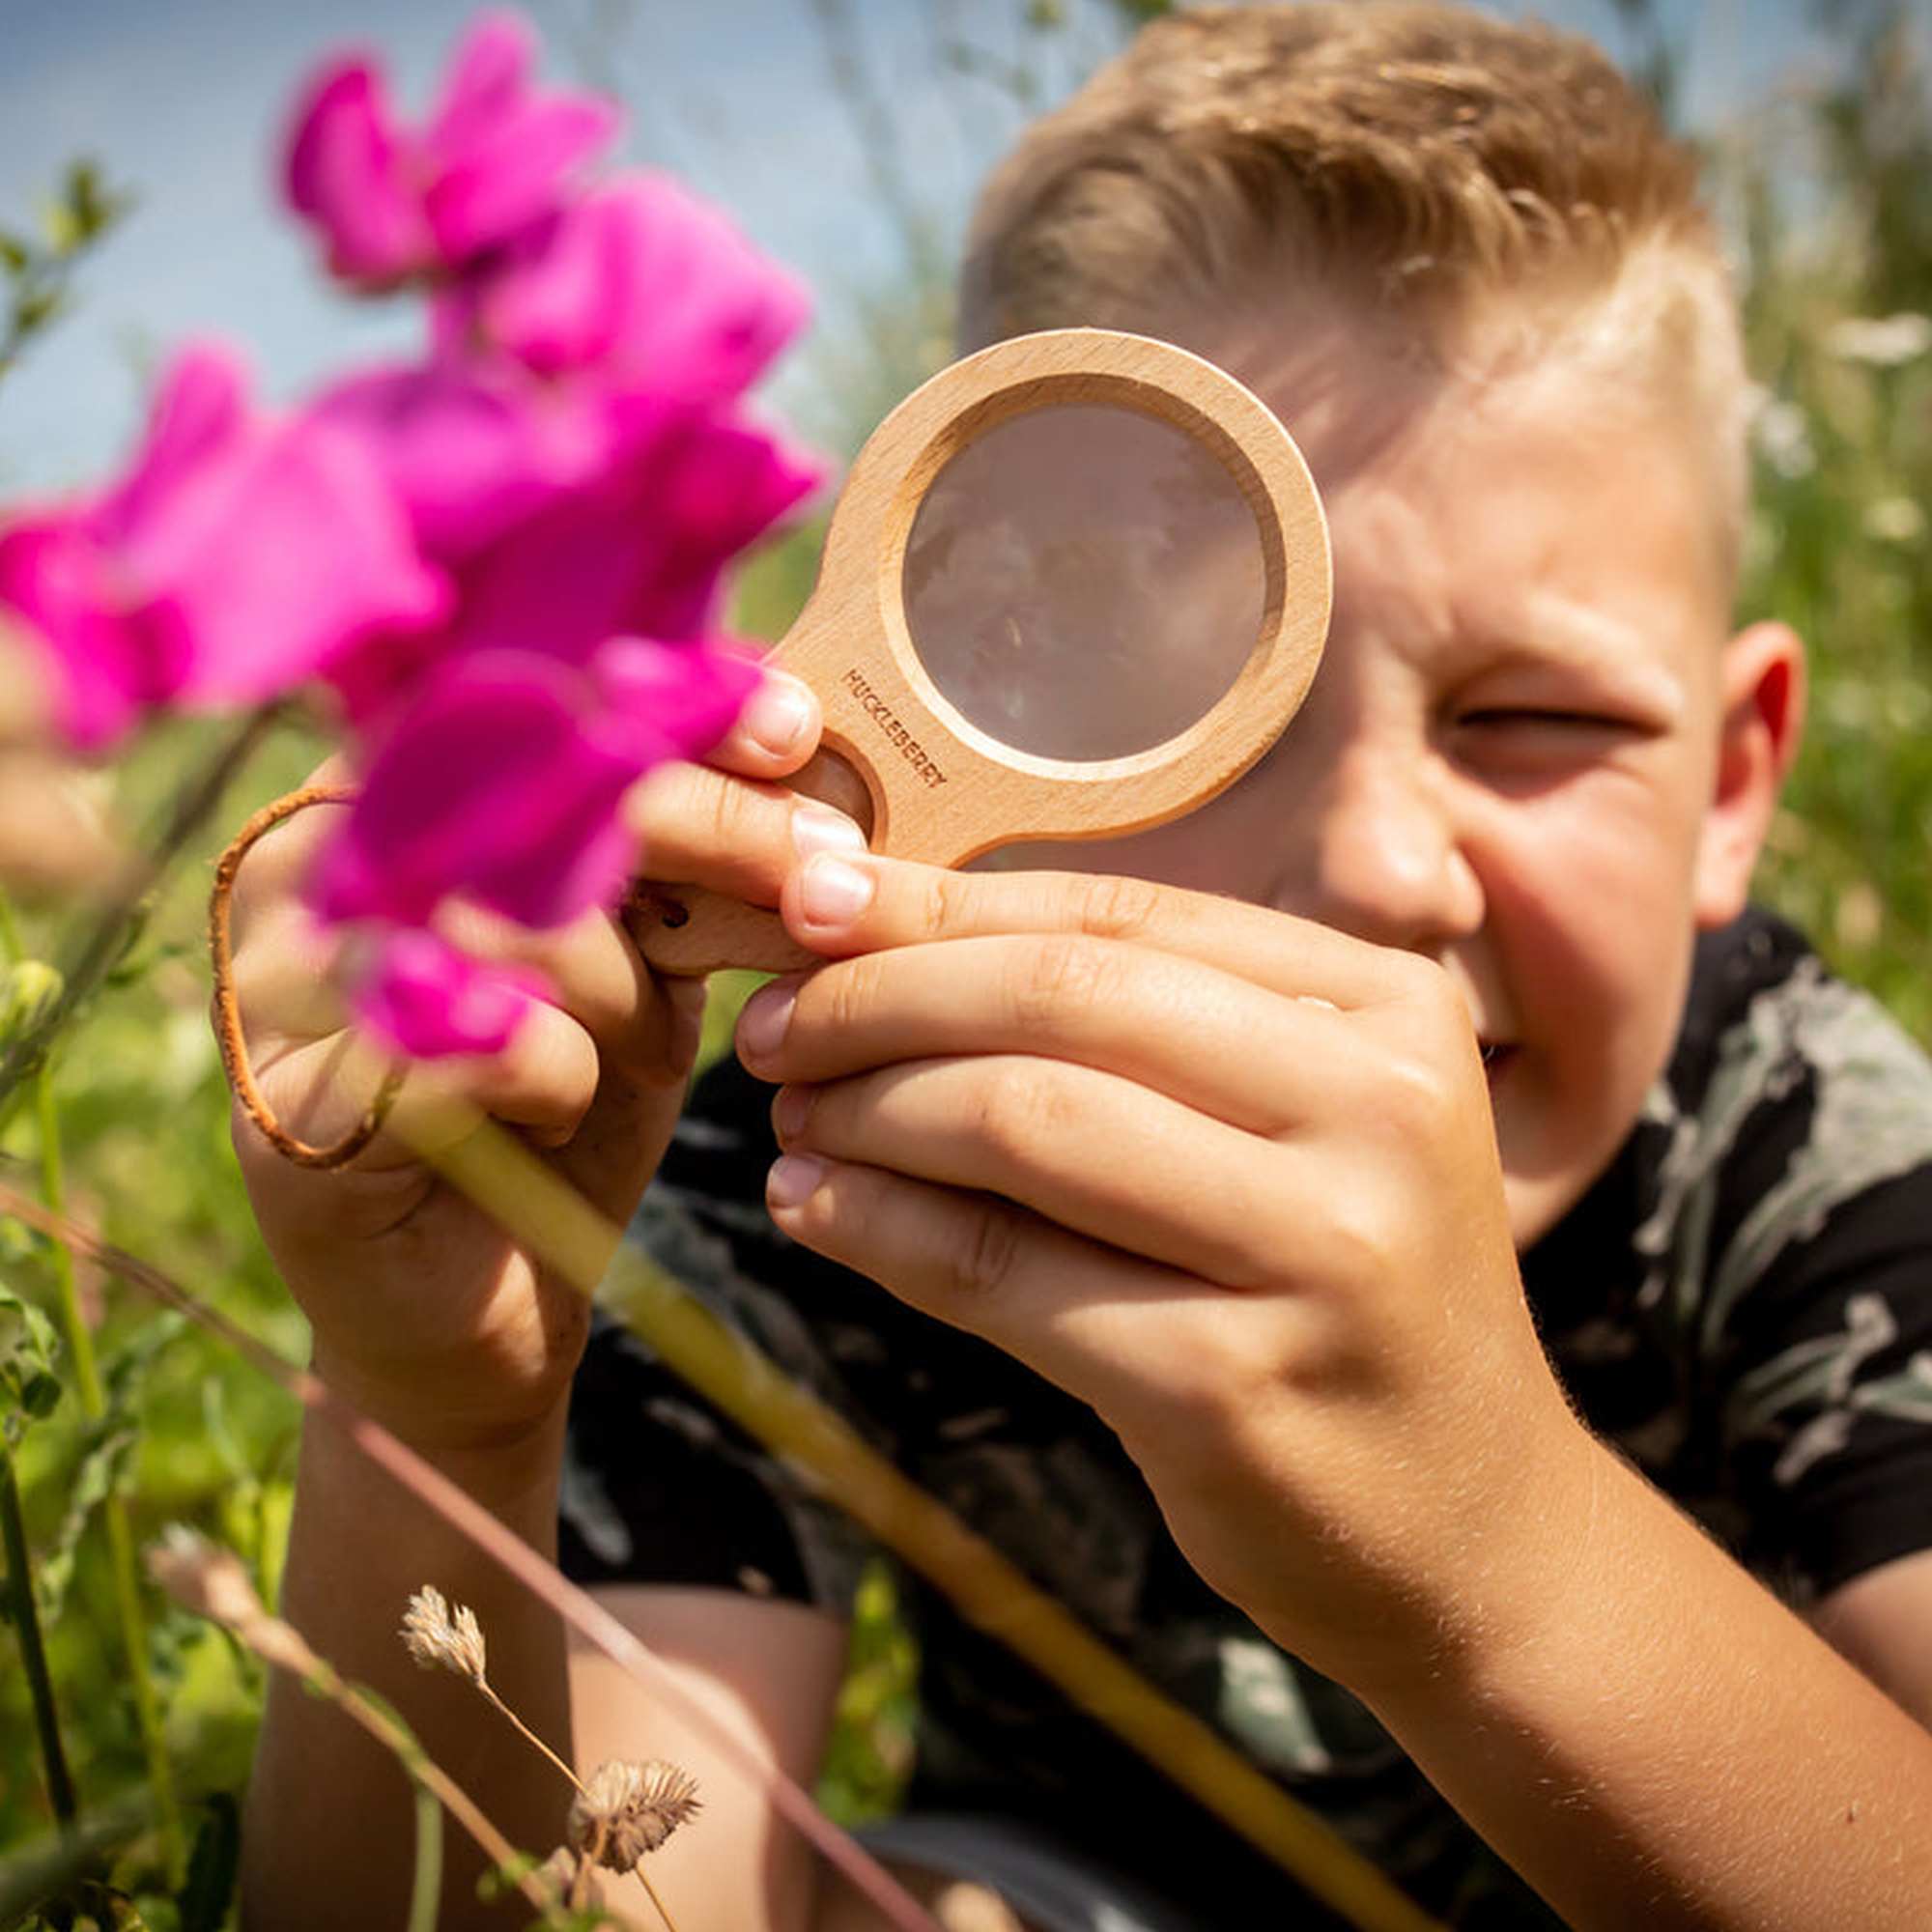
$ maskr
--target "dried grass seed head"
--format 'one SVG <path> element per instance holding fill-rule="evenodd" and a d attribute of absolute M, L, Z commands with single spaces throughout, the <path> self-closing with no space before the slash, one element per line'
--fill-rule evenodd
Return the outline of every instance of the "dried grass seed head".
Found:
<path fill-rule="evenodd" d="M 191 1612 L 238 1630 L 267 1615 L 244 1564 L 235 1552 L 213 1543 L 184 1525 L 177 1523 L 166 1526 L 159 1541 L 145 1551 L 149 1574 L 163 1592 Z"/>
<path fill-rule="evenodd" d="M 660 1848 L 674 1831 L 701 1809 L 695 1778 L 668 1760 L 642 1761 L 611 1760 L 598 1766 L 570 1808 L 567 1832 L 569 1842 L 579 1853 L 590 1855 L 609 1869 L 627 1873 L 644 1857 Z"/>
<path fill-rule="evenodd" d="M 482 1689 L 486 1684 L 486 1643 L 474 1611 L 465 1605 L 452 1606 L 437 1588 L 427 1584 L 411 1596 L 399 1632 L 412 1658 L 422 1668 L 442 1668 L 464 1677 Z"/>

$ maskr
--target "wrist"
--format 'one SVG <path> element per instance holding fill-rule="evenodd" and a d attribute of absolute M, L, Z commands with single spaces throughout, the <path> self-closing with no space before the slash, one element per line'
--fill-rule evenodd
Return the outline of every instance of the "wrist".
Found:
<path fill-rule="evenodd" d="M 354 1439 L 358 1422 L 374 1423 L 498 1515 L 537 1502 L 547 1509 L 553 1505 L 568 1413 L 570 1384 L 521 1403 L 436 1400 L 415 1389 L 399 1393 L 317 1347 L 310 1369 L 341 1405 L 312 1415 L 308 1434 L 335 1453 L 367 1460 Z"/>
<path fill-rule="evenodd" d="M 1479 1706 L 1492 1689 L 1520 1674 L 1563 1666 L 1606 1582 L 1629 1558 L 1626 1524 L 1631 1497 L 1671 1511 L 1617 1455 L 1590 1434 L 1566 1406 L 1528 1437 L 1516 1436 L 1508 1452 L 1518 1475 L 1505 1504 L 1481 1519 L 1441 1569 L 1442 1588 L 1418 1594 L 1402 1620 L 1414 1638 L 1382 1646 L 1348 1681 L 1379 1713 L 1417 1702 Z"/>

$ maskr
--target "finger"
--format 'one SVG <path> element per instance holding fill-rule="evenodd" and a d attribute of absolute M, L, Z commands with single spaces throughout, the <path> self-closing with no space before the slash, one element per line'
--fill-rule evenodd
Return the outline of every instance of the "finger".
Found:
<path fill-rule="evenodd" d="M 1076 1233 L 1227 1287 L 1250 1289 L 1282 1273 L 1282 1151 L 1157 1094 L 1091 1068 L 1024 1054 L 908 1063 L 818 1088 L 785 1087 L 774 1102 L 773 1120 L 781 1147 L 1003 1197 Z"/>
<path fill-rule="evenodd" d="M 860 955 L 763 988 L 746 1005 L 736 1027 L 739 1057 L 750 1071 L 774 1082 L 821 1083 L 901 1061 L 980 1053 L 1047 1055 L 1114 1073 L 1250 1133 L 1275 1135 L 1305 1119 L 1311 1094 L 1332 1104 L 1358 1083 L 1363 1055 L 1350 1020 L 1330 1004 L 1284 998 L 1232 973 L 1150 948 L 1057 932 L 972 938 Z"/>
<path fill-rule="evenodd" d="M 796 676 L 766 666 L 762 679 L 725 739 L 709 755 L 707 762 L 738 775 L 762 780 L 783 778 L 804 765 L 817 749 L 822 714 L 815 694 Z"/>
<path fill-rule="evenodd" d="M 774 783 L 759 783 L 704 766 L 672 762 L 657 768 L 627 794 L 624 816 L 642 846 L 639 871 L 645 879 L 710 889 L 754 904 L 775 907 L 786 874 L 804 858 L 816 851 L 864 852 L 866 838 L 853 820 L 824 804 Z"/>
<path fill-rule="evenodd" d="M 248 938 L 255 921 L 298 896 L 324 844 L 340 832 L 347 802 L 319 802 L 280 822 L 258 839 L 245 856 L 236 875 L 231 911 L 233 941 L 238 950 Z M 303 787 L 353 784 L 355 776 L 345 758 L 333 755 L 317 767 L 303 782 Z"/>
<path fill-rule="evenodd" d="M 1058 872 L 961 872 L 867 854 L 825 853 L 809 857 L 785 882 L 781 903 L 790 933 L 812 951 L 838 956 L 933 940 L 999 933 L 1065 931 L 1126 941 L 1197 958 L 1282 993 L 1319 997 L 1348 1009 L 1407 996 L 1421 962 L 1406 954 L 1368 944 L 1313 922 L 1227 898 L 1123 877 Z"/>
<path fill-rule="evenodd" d="M 1217 1293 L 1185 1276 L 1078 1236 L 1007 1202 L 816 1155 L 781 1157 L 768 1180 L 767 1205 L 775 1223 L 795 1241 L 873 1280 L 912 1307 L 986 1339 L 1115 1420 L 1145 1405 L 1148 1388 L 1173 1388 L 1179 1400 L 1188 1362 L 1177 1361 L 1170 1320 L 1175 1310 Z"/>
<path fill-rule="evenodd" d="M 544 1145 L 559 1144 L 573 1134 L 597 1094 L 600 1074 L 596 1045 L 583 1028 L 556 1007 L 536 1001 L 504 1048 L 495 1055 L 460 1056 L 412 1064 L 391 1104 L 384 1129 L 355 1165 L 370 1170 L 412 1164 L 470 1130 L 471 1108 L 529 1131 Z M 284 1129 L 312 1145 L 327 1145 L 349 1132 L 365 1114 L 390 1068 L 390 1058 L 377 1043 L 351 1030 L 297 1045 L 255 1068 L 263 1098 Z"/>

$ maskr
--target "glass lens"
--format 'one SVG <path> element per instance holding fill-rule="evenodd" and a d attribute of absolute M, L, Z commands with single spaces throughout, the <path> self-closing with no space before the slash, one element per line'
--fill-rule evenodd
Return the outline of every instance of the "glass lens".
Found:
<path fill-rule="evenodd" d="M 1177 736 L 1211 709 L 1238 675 L 1258 638 L 1265 598 L 1264 561 L 1253 511 L 1220 460 L 1179 428 L 1124 408 L 1083 405 L 1048 407 L 1009 418 L 979 437 L 942 469 L 918 509 L 905 558 L 903 587 L 908 623 L 921 662 L 942 694 L 971 723 L 1016 750 L 1070 760 L 1101 760 L 1144 751 Z"/>

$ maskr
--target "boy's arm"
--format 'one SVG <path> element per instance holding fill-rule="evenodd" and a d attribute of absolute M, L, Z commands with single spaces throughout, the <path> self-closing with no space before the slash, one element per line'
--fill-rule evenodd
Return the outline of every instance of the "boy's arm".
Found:
<path fill-rule="evenodd" d="M 583 1295 L 541 1267 L 420 1157 L 418 1134 L 447 1129 L 431 1099 L 450 1090 L 528 1136 L 557 1172 L 617 1227 L 627 1222 L 673 1127 L 697 1040 L 701 988 L 655 980 L 616 923 L 597 913 L 553 934 L 529 935 L 472 920 L 465 941 L 541 967 L 554 989 L 502 1055 L 412 1068 L 385 1132 L 348 1169 L 325 1174 L 287 1163 L 238 1108 L 235 1140 L 257 1218 L 280 1271 L 311 1321 L 315 1369 L 339 1394 L 443 1467 L 536 1548 L 552 1548 L 563 1413 L 589 1321 Z M 391 1693 L 431 1749 L 522 1844 L 544 1850 L 557 1841 L 556 1778 L 459 1679 L 415 1673 L 395 1634 L 408 1594 L 428 1582 L 478 1610 L 491 1649 L 493 1681 L 533 1725 L 566 1747 L 570 1729 L 563 1634 L 462 1541 L 395 1492 L 327 1423 L 304 1432 L 284 1603 L 287 1613 L 338 1667 Z M 249 1923 L 286 1928 L 399 1922 L 411 1870 L 409 1801 L 399 1774 L 356 1741 L 339 1715 L 278 1684 L 270 1699 L 251 1801 L 246 1880 Z M 306 811 L 252 853 L 237 883 L 235 977 L 257 1077 L 277 1116 L 315 1142 L 327 1142 L 357 1119 L 382 1066 L 347 1031 L 327 956 L 300 903 L 300 885 L 330 814 Z M 743 724 L 710 769 L 668 767 L 632 796 L 632 819 L 666 877 L 771 902 L 789 864 L 813 843 L 862 842 L 856 828 L 767 782 L 802 764 L 816 744 L 816 708 L 795 681 L 774 676 L 766 689 L 801 698 L 782 751 Z M 474 1860 L 452 1842 L 445 1923 L 522 1922 L 516 1902 L 481 1917 L 470 1889 Z"/>
<path fill-rule="evenodd" d="M 1813 1622 L 1830 1642 L 1922 1724 L 1932 1730 L 1932 1551 L 1921 1551 L 1886 1563 L 1833 1591 L 1815 1610 Z"/>
<path fill-rule="evenodd" d="M 1543 1357 L 1516 1271 L 1485 1079 L 1461 1000 L 1430 964 L 1255 908 L 1127 881 L 1020 874 L 952 875 L 867 859 L 869 902 L 811 905 L 816 860 L 786 883 L 784 907 L 794 933 L 839 962 L 747 1006 L 738 1046 L 752 1071 L 788 1084 L 774 1112 L 786 1151 L 770 1192 L 784 1232 L 1009 1350 L 1095 1406 L 1140 1463 L 1189 1560 L 1284 1645 L 1363 1694 L 1456 1805 L 1580 1929 L 1670 1926 L 1809 1932 L 1932 1923 L 1932 1740 L 1578 1424 Z"/>
<path fill-rule="evenodd" d="M 608 1757 L 667 1757 L 697 1778 L 703 1810 L 651 1859 L 651 1878 L 687 1932 L 806 1932 L 817 1875 L 810 1852 L 701 1730 L 690 1729 L 635 1679 L 567 1635 L 554 1617 L 465 1540 L 392 1483 L 327 1424 L 312 1424 L 305 1437 L 282 1607 L 319 1652 L 399 1707 L 426 1747 L 518 1847 L 543 1855 L 563 1841 L 571 1790 L 467 1681 L 412 1664 L 396 1633 L 408 1595 L 427 1581 L 478 1611 L 492 1687 L 534 1731 L 585 1774 Z M 248 1799 L 243 1923 L 287 1932 L 401 1922 L 412 1861 L 412 1802 L 395 1761 L 327 1705 L 277 1673 Z M 821 1754 L 844 1659 L 843 1628 L 820 1612 L 710 1592 L 623 1587 L 599 1596 L 755 1754 L 799 1781 L 810 1779 Z M 537 1549 L 554 1556 L 560 1416 L 528 1437 L 436 1460 Z M 488 1910 L 474 1896 L 485 1861 L 453 1821 L 445 1829 L 444 1927 L 523 1925 L 530 1914 L 519 1897 Z M 605 1874 L 607 1902 L 643 1925 L 656 1923 L 640 1885 Z"/>

